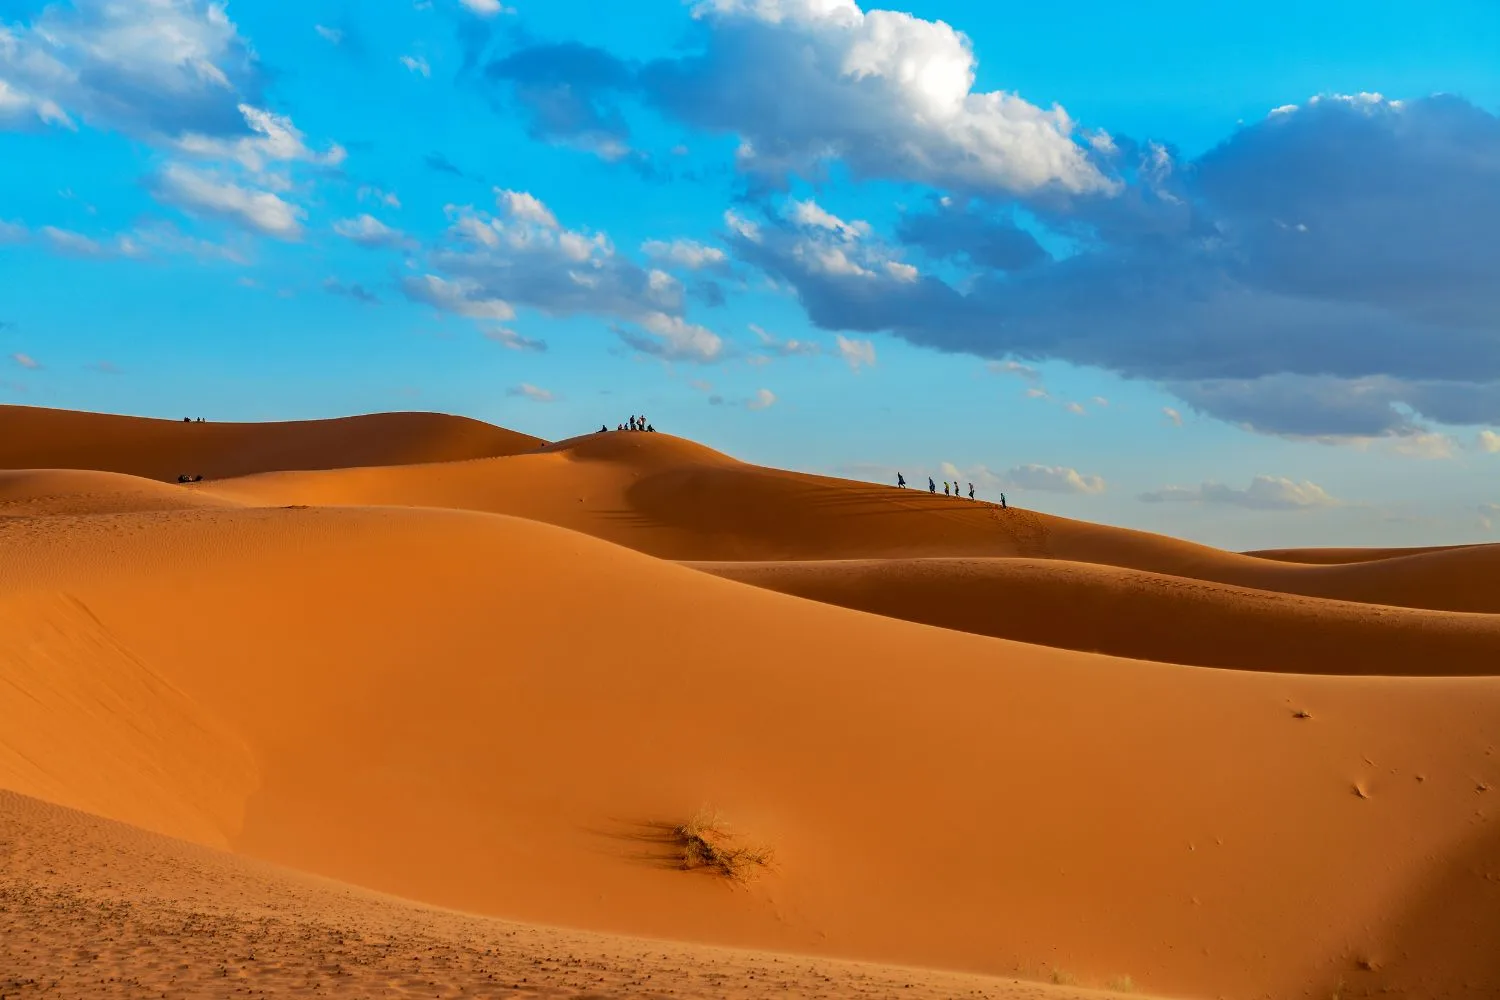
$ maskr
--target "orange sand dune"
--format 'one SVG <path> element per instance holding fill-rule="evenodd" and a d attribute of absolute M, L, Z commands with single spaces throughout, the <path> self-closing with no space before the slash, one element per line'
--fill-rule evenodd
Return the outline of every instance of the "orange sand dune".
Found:
<path fill-rule="evenodd" d="M 511 514 L 568 527 L 663 558 L 700 561 L 1016 556 L 1096 563 L 1253 589 L 1356 602 L 1449 611 L 1500 613 L 1500 546 L 1469 546 L 1362 563 L 1303 565 L 1229 552 L 1158 535 L 948 497 L 745 465 L 704 447 L 666 435 L 611 432 L 561 442 L 536 453 L 469 463 L 268 474 L 214 485 L 215 494 L 246 503 L 433 506 Z"/>
<path fill-rule="evenodd" d="M 715 575 L 822 602 L 941 627 L 1050 646 L 1181 664 L 1301 673 L 1385 675 L 1487 675 L 1500 673 L 1500 616 L 1429 611 L 1337 601 L 1237 587 L 1110 566 L 1052 559 L 943 559 L 690 563 Z"/>
<path fill-rule="evenodd" d="M 1308 564 L 1335 564 L 1372 561 L 1476 547 L 1472 545 L 1393 548 L 1314 548 L 1254 550 L 1243 554 L 1260 558 Z"/>
<path fill-rule="evenodd" d="M 233 502 L 202 492 L 198 485 L 177 485 L 116 473 L 69 470 L 0 470 L 0 517 L 31 517 L 67 514 L 115 513 L 235 506 Z"/>
<path fill-rule="evenodd" d="M 543 443 L 538 439 L 466 418 L 434 413 L 386 413 L 329 420 L 276 423 L 196 423 L 18 406 L 0 406 L 0 469 L 78 469 L 117 472 L 174 483 L 183 474 L 220 478 L 273 470 L 437 462 L 515 454 Z"/>
<path fill-rule="evenodd" d="M 0 988 L 9 996 L 117 997 L 327 996 L 515 996 L 555 998 L 642 996 L 737 1000 L 793 996 L 891 997 L 943 1000 L 957 996 L 998 1000 L 1101 1000 L 1106 994 L 1051 984 L 617 937 L 505 922 L 420 905 L 160 836 L 9 793 L 0 794 Z"/>
<path fill-rule="evenodd" d="M 0 519 L 0 691 L 0 776 L 13 790 L 427 903 L 558 925 L 983 972 L 1059 967 L 1094 985 L 1127 972 L 1149 992 L 1235 997 L 1358 995 L 1388 987 L 1409 995 L 1494 996 L 1494 787 L 1499 783 L 1500 679 L 1300 676 L 1171 666 L 1038 647 L 859 613 L 723 580 L 546 524 L 453 510 L 223 509 Z M 813 545 L 826 501 L 858 519 L 956 537 L 989 514 L 924 497 L 883 500 L 864 488 L 748 470 L 740 482 L 762 487 L 736 516 L 746 550 L 764 523 Z M 653 831 L 716 804 L 748 841 L 775 849 L 774 869 L 745 889 L 670 868 Z M 558 513 L 681 544 L 694 529 L 641 522 L 645 508 L 587 511 L 593 489 L 552 494 Z M 637 488 L 603 463 L 556 452 L 514 461 L 574 486 Z M 711 467 L 670 471 L 695 517 L 705 493 L 727 505 Z M 747 504 L 799 490 L 811 514 L 792 524 L 790 506 L 760 519 Z M 432 482 L 451 483 L 506 461 L 432 467 Z M 136 761 L 92 776 L 83 761 Z M 1373 659 L 1368 641 L 1351 637 L 1348 657 Z M 100 726 L 123 714 L 138 724 Z"/>

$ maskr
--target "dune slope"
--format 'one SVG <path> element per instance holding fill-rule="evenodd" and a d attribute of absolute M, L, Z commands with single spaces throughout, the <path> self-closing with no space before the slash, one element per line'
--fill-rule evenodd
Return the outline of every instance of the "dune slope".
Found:
<path fill-rule="evenodd" d="M 184 473 L 214 479 L 282 469 L 312 469 L 438 462 L 516 454 L 544 443 L 535 438 L 462 417 L 431 413 L 383 413 L 337 419 L 278 423 L 196 423 L 18 406 L 0 406 L 0 469 L 72 469 L 122 473 L 171 483 Z"/>
<path fill-rule="evenodd" d="M 1061 559 L 938 559 L 688 563 L 695 568 L 726 578 L 818 601 L 946 628 L 1057 647 L 1180 664 L 1300 673 L 1386 675 L 1491 675 L 1500 672 L 1500 616 L 1409 609 L 1305 597 Z"/>
<path fill-rule="evenodd" d="M 1099 1000 L 1104 994 L 1065 987 L 932 971 L 665 943 L 510 923 L 435 909 L 167 838 L 0 791 L 0 990 L 11 996 L 115 997 L 119 996 L 214 997 L 244 993 L 275 997 L 338 995 L 365 997 L 452 996 L 518 996 L 552 998 L 671 996 L 693 1000 L 804 996 L 943 998 L 959 996 L 1007 1000 Z"/>
<path fill-rule="evenodd" d="M 1158 535 L 930 494 L 745 465 L 696 444 L 661 434 L 607 433 L 561 442 L 538 453 L 448 465 L 278 473 L 213 484 L 215 494 L 244 503 L 431 506 L 509 514 L 560 525 L 670 560 L 743 561 L 948 557 L 1048 558 L 1118 567 L 1239 587 L 1345 601 L 1459 612 L 1500 613 L 1500 545 L 1478 546 L 1402 554 L 1385 559 L 1311 565 L 1233 553 Z"/>
<path fill-rule="evenodd" d="M 1382 987 L 1381 967 L 1456 991 L 1484 977 L 1491 897 L 1467 844 L 1491 830 L 1486 789 L 1499 784 L 1500 681 L 1493 678 L 1348 678 L 1209 671 L 1047 649 L 877 617 L 725 581 L 541 523 L 450 510 L 223 509 L 0 520 L 0 596 L 14 629 L 34 603 L 61 592 L 98 623 L 27 637 L 30 653 L 82 664 L 127 654 L 170 689 L 131 707 L 142 720 L 186 715 L 246 747 L 256 780 L 239 813 L 213 803 L 216 828 L 237 852 L 440 905 L 551 924 L 985 972 L 1060 967 L 1093 984 L 1126 972 L 1149 991 L 1233 997 L 1299 994 L 1349 975 Z M 745 840 L 775 848 L 774 867 L 745 888 L 673 869 L 657 831 L 708 803 L 720 807 Z M 185 818 L 209 812 L 198 775 L 161 775 L 161 806 L 128 819 L 162 833 L 205 839 Z M 1449 886 L 1454 905 L 1440 915 L 1449 967 L 1434 967 L 1404 945 L 1385 914 L 1420 913 L 1435 885 Z M 43 725 L 75 754 L 119 752 L 82 711 L 56 698 Z M 69 804 L 110 817 L 118 806 L 80 781 Z"/>

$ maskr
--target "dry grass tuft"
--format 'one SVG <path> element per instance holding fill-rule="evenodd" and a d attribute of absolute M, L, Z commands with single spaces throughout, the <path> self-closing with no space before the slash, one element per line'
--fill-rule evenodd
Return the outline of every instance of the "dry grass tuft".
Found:
<path fill-rule="evenodd" d="M 1075 976 L 1066 970 L 1054 967 L 1051 971 L 1050 975 L 1050 979 L 1053 984 L 1062 985 L 1074 985 L 1077 981 Z"/>
<path fill-rule="evenodd" d="M 736 844 L 726 824 L 717 812 L 705 809 L 700 811 L 690 820 L 672 829 L 681 867 L 686 870 L 703 870 L 740 882 L 751 881 L 760 871 L 769 867 L 773 854 L 769 848 Z"/>
<path fill-rule="evenodd" d="M 1109 990 L 1119 993 L 1132 993 L 1136 990 L 1136 985 L 1130 975 L 1124 974 L 1111 979 L 1107 984 Z"/>

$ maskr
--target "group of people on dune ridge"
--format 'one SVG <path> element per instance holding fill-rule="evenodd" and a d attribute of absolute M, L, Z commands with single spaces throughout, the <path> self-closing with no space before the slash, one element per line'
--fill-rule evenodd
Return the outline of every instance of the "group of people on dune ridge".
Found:
<path fill-rule="evenodd" d="M 617 425 L 616 431 L 632 431 L 655 432 L 654 426 L 648 424 L 645 417 L 632 415 L 626 422 Z M 601 425 L 600 433 L 608 433 L 607 425 Z"/>
<path fill-rule="evenodd" d="M 944 480 L 942 484 L 944 495 L 963 496 L 960 485 L 957 481 L 950 483 Z M 975 487 L 972 482 L 968 484 L 967 498 L 971 500 L 976 499 Z M 904 489 L 907 485 L 904 475 L 898 472 L 897 477 L 897 487 Z M 1005 493 L 1000 493 L 999 503 L 1002 509 L 1008 509 Z M 933 478 L 929 476 L 929 492 L 936 494 L 936 483 Z"/>

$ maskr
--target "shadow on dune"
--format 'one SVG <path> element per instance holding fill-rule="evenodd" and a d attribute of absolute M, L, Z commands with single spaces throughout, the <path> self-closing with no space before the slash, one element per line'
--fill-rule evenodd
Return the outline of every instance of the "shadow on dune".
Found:
<path fill-rule="evenodd" d="M 1416 895 L 1410 906 L 1375 935 L 1372 945 L 1344 956 L 1341 970 L 1331 974 L 1311 995 L 1349 1000 L 1393 996 L 1411 1000 L 1493 1000 L 1500 995 L 1500 831 L 1491 820 L 1482 820 L 1486 828 L 1435 870 L 1432 882 Z M 1488 793 L 1476 793 L 1477 802 L 1489 804 Z"/>

